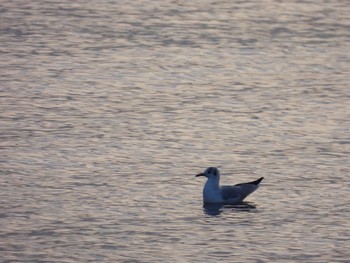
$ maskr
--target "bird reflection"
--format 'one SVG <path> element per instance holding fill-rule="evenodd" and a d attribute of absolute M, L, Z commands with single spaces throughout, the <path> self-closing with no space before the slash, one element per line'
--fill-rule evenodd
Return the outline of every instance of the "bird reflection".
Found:
<path fill-rule="evenodd" d="M 248 202 L 239 202 L 241 203 L 227 205 L 221 204 L 205 204 L 203 205 L 203 209 L 204 213 L 208 215 L 215 216 L 219 215 L 223 212 L 228 210 L 229 208 L 231 211 L 240 212 L 251 212 L 256 209 L 256 205 L 253 204 Z"/>

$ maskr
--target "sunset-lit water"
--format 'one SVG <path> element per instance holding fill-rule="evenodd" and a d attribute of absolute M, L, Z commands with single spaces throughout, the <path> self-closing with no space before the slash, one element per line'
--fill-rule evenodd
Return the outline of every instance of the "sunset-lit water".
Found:
<path fill-rule="evenodd" d="M 350 254 L 350 15 L 349 1 L 335 0 L 275 1 L 271 0 L 251 1 L 30 1 L 1 1 L 0 7 L 1 79 L 0 96 L 0 262 L 348 262 Z M 235 184 L 265 177 L 261 187 L 240 206 L 203 207 L 201 194 L 205 179 L 193 177 L 210 165 L 220 167 L 222 184 Z"/>

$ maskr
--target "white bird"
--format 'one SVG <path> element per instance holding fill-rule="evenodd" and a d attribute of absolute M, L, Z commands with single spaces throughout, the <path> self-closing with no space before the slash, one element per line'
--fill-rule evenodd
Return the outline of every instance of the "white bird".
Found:
<path fill-rule="evenodd" d="M 236 204 L 241 202 L 250 194 L 259 188 L 259 183 L 264 179 L 262 177 L 255 181 L 244 183 L 237 184 L 233 186 L 219 186 L 220 174 L 218 168 L 213 167 L 209 167 L 202 173 L 196 175 L 196 177 L 203 176 L 207 177 L 208 179 L 203 189 L 203 202 L 206 204 L 210 203 L 229 204 Z"/>

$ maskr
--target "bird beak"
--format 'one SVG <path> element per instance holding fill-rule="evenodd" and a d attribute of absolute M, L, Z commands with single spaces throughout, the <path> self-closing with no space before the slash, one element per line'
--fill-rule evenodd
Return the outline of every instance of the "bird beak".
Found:
<path fill-rule="evenodd" d="M 199 173 L 201 174 L 198 174 L 194 177 L 205 176 L 204 173 Z"/>

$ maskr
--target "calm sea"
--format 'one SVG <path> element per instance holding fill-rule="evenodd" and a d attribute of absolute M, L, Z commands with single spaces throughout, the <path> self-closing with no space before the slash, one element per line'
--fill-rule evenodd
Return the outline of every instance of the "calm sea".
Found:
<path fill-rule="evenodd" d="M 0 243 L 0 262 L 304 262 L 350 262 L 350 6 L 348 0 L 270 0 L 116 1 L 33 1 L 15 0 L 0 3 Z M 235 184 L 265 177 L 261 187 L 241 205 L 210 208 L 202 206 L 203 178 L 193 177 L 209 166 L 218 166 L 221 171 L 223 184 Z"/>

